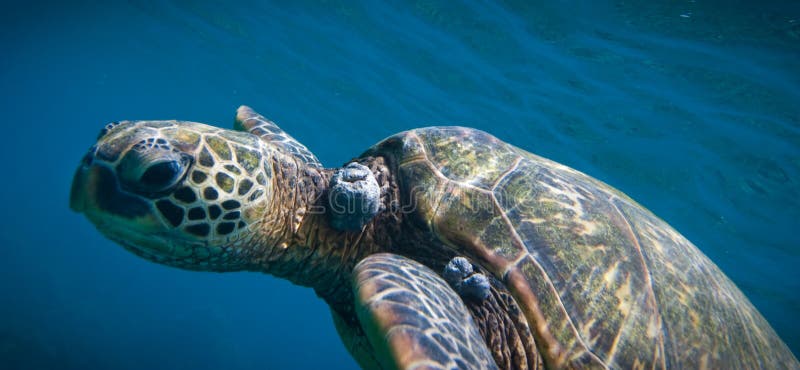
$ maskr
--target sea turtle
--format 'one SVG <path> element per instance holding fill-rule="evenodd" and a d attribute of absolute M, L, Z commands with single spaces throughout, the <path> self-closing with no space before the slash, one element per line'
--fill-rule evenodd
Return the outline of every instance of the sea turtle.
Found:
<path fill-rule="evenodd" d="M 159 263 L 193 270 L 266 272 L 312 288 L 330 305 L 335 325 L 348 350 L 363 368 L 479 368 L 483 369 L 590 368 L 800 368 L 796 358 L 745 296 L 705 255 L 670 226 L 619 191 L 580 172 L 514 147 L 484 132 L 462 127 L 429 127 L 402 132 L 380 142 L 341 168 L 327 170 L 308 149 L 265 118 L 244 105 L 238 110 L 233 131 L 185 121 L 126 121 L 107 124 L 78 168 L 71 189 L 71 208 L 85 214 L 103 234 L 140 256 Z"/>

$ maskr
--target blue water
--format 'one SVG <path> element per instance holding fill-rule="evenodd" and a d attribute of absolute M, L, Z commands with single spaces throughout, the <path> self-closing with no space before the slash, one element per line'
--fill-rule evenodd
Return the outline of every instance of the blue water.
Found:
<path fill-rule="evenodd" d="M 580 169 L 626 192 L 681 231 L 728 274 L 754 303 L 797 355 L 800 350 L 800 86 L 800 3 L 780 1 L 600 1 L 496 4 L 485 2 L 418 1 L 390 3 L 293 2 L 294 6 L 248 2 L 233 6 L 208 3 L 147 1 L 112 5 L 72 2 L 68 6 L 26 1 L 24 7 L 5 6 L 0 13 L 0 118 L 3 125 L 0 254 L 0 369 L 170 368 L 175 369 L 356 368 L 337 337 L 325 305 L 308 290 L 269 276 L 250 273 L 213 274 L 182 271 L 146 262 L 101 237 L 85 219 L 67 209 L 72 172 L 104 122 L 123 119 L 186 119 L 230 127 L 236 106 L 246 103 L 272 119 L 314 151 L 327 166 L 337 166 L 391 133 L 424 125 L 455 124 L 478 127 L 523 148 Z"/>

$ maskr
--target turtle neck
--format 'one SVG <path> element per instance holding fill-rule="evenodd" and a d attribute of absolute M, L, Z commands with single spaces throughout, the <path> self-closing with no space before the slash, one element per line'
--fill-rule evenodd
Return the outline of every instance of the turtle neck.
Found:
<path fill-rule="evenodd" d="M 331 177 L 337 169 L 324 169 L 306 165 L 294 157 L 280 154 L 273 156 L 273 194 L 261 225 L 250 241 L 252 256 L 250 270 L 263 272 L 287 279 L 296 284 L 314 288 L 316 293 L 334 308 L 353 302 L 349 276 L 355 264 L 369 254 L 390 250 L 394 242 L 392 238 L 400 228 L 402 216 L 397 208 L 397 187 L 383 157 L 367 157 L 356 160 L 371 169 L 380 187 L 383 210 L 360 230 L 351 232 L 337 230 L 330 226 L 327 194 Z"/>

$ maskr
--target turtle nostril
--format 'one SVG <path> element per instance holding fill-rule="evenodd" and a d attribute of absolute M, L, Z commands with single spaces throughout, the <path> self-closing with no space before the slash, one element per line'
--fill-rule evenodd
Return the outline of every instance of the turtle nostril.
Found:
<path fill-rule="evenodd" d="M 115 121 L 110 123 L 109 123 L 101 129 L 100 133 L 99 133 L 97 138 L 98 140 L 103 137 L 107 134 L 115 127 L 119 125 L 119 122 Z"/>

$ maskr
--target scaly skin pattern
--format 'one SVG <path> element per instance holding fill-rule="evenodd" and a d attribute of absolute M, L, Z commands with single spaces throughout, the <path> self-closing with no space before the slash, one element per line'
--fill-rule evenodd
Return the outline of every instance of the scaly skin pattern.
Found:
<path fill-rule="evenodd" d="M 384 140 L 364 154 L 386 156 L 397 176 L 403 204 L 411 204 L 409 219 L 438 238 L 458 255 L 467 256 L 484 267 L 510 290 L 525 313 L 547 368 L 682 368 L 715 369 L 800 368 L 796 358 L 747 299 L 711 261 L 674 229 L 620 192 L 577 171 L 514 147 L 480 131 L 457 127 L 435 127 L 404 132 Z"/>
<path fill-rule="evenodd" d="M 469 368 L 490 370 L 498 369 L 468 311 L 457 294 L 433 271 L 413 260 L 391 254 L 373 254 L 356 265 L 353 282 L 361 296 L 358 300 L 360 308 L 356 310 L 361 322 L 375 323 L 375 328 L 370 330 L 370 325 L 366 326 L 366 335 L 371 336 L 373 342 L 387 341 L 394 354 L 376 354 L 385 358 L 382 363 L 395 364 L 398 368 L 451 369 L 464 369 Z M 420 315 L 409 315 L 408 312 L 425 312 Z M 410 348 L 422 349 L 415 351 Z M 451 309 L 444 310 L 438 307 Z"/>
<path fill-rule="evenodd" d="M 439 279 L 414 279 L 417 262 L 438 273 L 455 256 L 467 257 L 492 284 L 488 299 L 464 302 L 496 365 L 503 369 L 591 367 L 624 368 L 800 368 L 796 359 L 745 297 L 704 255 L 673 229 L 621 193 L 578 172 L 515 148 L 479 131 L 462 128 L 428 128 L 401 133 L 379 143 L 355 161 L 370 169 L 381 190 L 382 211 L 358 231 L 339 231 L 330 226 L 326 196 L 335 169 L 324 169 L 308 149 L 248 108 L 241 108 L 233 131 L 197 123 L 178 121 L 126 121 L 107 125 L 75 173 L 70 207 L 85 214 L 104 235 L 150 261 L 186 269 L 212 271 L 253 271 L 269 273 L 312 288 L 331 306 L 336 324 L 349 350 L 364 367 L 382 367 L 375 354 L 389 351 L 369 341 L 363 327 L 382 327 L 389 316 L 371 315 L 373 322 L 360 322 L 355 310 L 371 286 L 386 286 L 378 279 L 367 285 L 352 285 L 356 264 L 382 251 L 416 261 L 394 275 L 398 284 L 426 286 L 417 294 L 451 289 Z M 429 352 L 420 352 L 419 342 L 398 341 L 389 349 L 396 354 L 445 353 L 441 366 L 464 355 L 449 349 L 446 339 L 425 342 Z M 436 321 L 453 315 L 448 308 L 425 303 L 410 314 Z M 403 302 L 438 302 L 424 297 L 407 296 Z"/>
<path fill-rule="evenodd" d="M 358 162 L 368 168 L 380 188 L 380 201 L 384 210 L 360 230 L 349 232 L 332 229 L 325 206 L 330 180 L 337 169 L 324 169 L 306 148 L 249 108 L 241 107 L 235 125 L 248 132 L 225 130 L 198 123 L 179 121 L 122 121 L 107 125 L 81 163 L 73 180 L 71 207 L 87 216 L 103 234 L 139 256 L 155 262 L 186 269 L 212 271 L 258 271 L 285 278 L 297 284 L 311 287 L 331 306 L 337 327 L 350 351 L 366 367 L 383 367 L 376 362 L 375 353 L 386 348 L 375 348 L 368 341 L 354 310 L 355 296 L 351 283 L 354 266 L 367 256 L 383 251 L 406 249 L 432 265 L 443 265 L 452 256 L 441 253 L 441 245 L 430 235 L 423 236 L 414 228 L 405 226 L 397 205 L 397 186 L 382 157 L 359 158 Z M 514 362 L 536 361 L 535 351 L 522 343 L 534 343 L 526 323 L 515 313 L 520 311 L 513 302 L 488 300 L 481 305 L 469 307 L 479 325 L 472 332 L 479 332 L 492 342 L 492 358 L 480 357 L 483 364 L 499 361 L 505 369 L 527 367 Z M 440 337 L 423 343 L 429 346 L 427 353 L 445 354 L 448 359 L 441 367 L 461 356 L 446 344 L 458 339 Z M 430 319 L 453 308 L 419 306 L 413 316 Z M 395 343 L 394 353 L 417 353 L 419 345 L 401 341 Z M 427 287 L 426 291 L 449 290 L 448 285 Z M 497 321 L 508 326 L 497 330 Z"/>
<path fill-rule="evenodd" d="M 221 271 L 248 269 L 252 266 L 252 249 L 248 247 L 248 237 L 256 230 L 263 229 L 263 219 L 274 182 L 272 168 L 264 162 L 273 151 L 252 135 L 189 122 L 175 121 L 125 121 L 111 124 L 103 129 L 96 145 L 90 149 L 76 173 L 73 184 L 71 206 L 84 213 L 105 235 L 138 255 L 156 262 L 187 269 Z M 172 164 L 160 168 L 156 164 Z"/>

